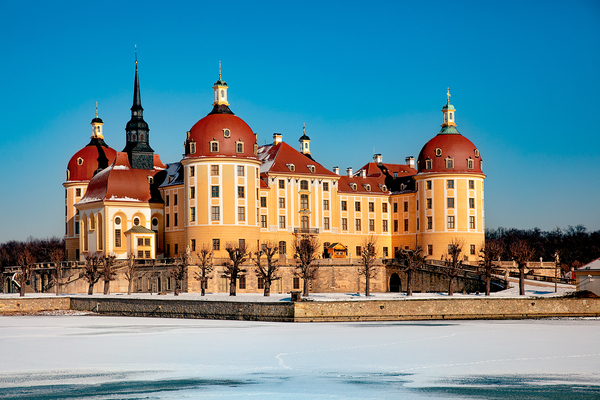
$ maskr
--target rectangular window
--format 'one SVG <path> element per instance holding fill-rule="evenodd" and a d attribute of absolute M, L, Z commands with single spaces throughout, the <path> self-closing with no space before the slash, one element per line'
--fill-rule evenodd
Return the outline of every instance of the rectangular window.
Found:
<path fill-rule="evenodd" d="M 323 200 L 323 210 L 329 210 L 329 200 Z"/>
<path fill-rule="evenodd" d="M 191 222 L 195 222 L 196 218 L 196 209 L 195 207 L 191 207 L 190 210 L 190 220 Z"/>
<path fill-rule="evenodd" d="M 357 231 L 361 231 L 361 219 L 356 219 L 355 222 L 355 230 Z"/>
<path fill-rule="evenodd" d="M 176 226 L 177 228 L 178 224 L 178 213 L 174 213 L 174 226 Z"/>
<path fill-rule="evenodd" d="M 398 212 L 398 203 L 394 202 L 393 205 L 393 212 L 396 213 Z"/>
<path fill-rule="evenodd" d="M 190 198 L 193 199 L 195 198 L 195 187 L 190 187 Z"/>
<path fill-rule="evenodd" d="M 355 210 L 356 212 L 360 212 L 361 210 L 361 205 L 360 201 L 356 201 L 355 204 Z"/>
<path fill-rule="evenodd" d="M 388 220 L 384 219 L 383 221 L 382 219 L 382 231 L 384 232 L 388 232 Z"/>
<path fill-rule="evenodd" d="M 416 223 L 416 230 L 418 231 L 420 228 L 420 220 L 421 219 L 417 218 Z"/>
<path fill-rule="evenodd" d="M 143 254 L 144 254 L 143 250 L 138 250 L 138 258 L 143 258 Z"/>
<path fill-rule="evenodd" d="M 170 197 L 168 194 L 166 197 L 166 206 L 169 207 L 170 203 Z"/>
<path fill-rule="evenodd" d="M 475 216 L 469 216 L 469 228 L 471 229 L 475 229 Z"/>
<path fill-rule="evenodd" d="M 393 228 L 394 232 L 398 232 L 398 228 L 399 224 L 398 225 L 398 220 L 394 220 Z"/>
<path fill-rule="evenodd" d="M 404 204 L 404 212 L 408 212 L 408 202 L 405 201 Z"/>
<path fill-rule="evenodd" d="M 427 180 L 426 183 L 426 188 L 427 190 L 431 190 L 432 186 L 432 182 L 431 180 Z"/>
<path fill-rule="evenodd" d="M 238 221 L 245 221 L 245 207 L 238 207 Z"/>
<path fill-rule="evenodd" d="M 301 195 L 300 204 L 300 209 L 302 210 L 306 210 L 309 208 L 308 203 L 308 195 L 304 194 Z"/>
<path fill-rule="evenodd" d="M 369 219 L 369 230 L 370 232 L 374 232 L 375 230 L 375 220 L 373 219 Z"/>
<path fill-rule="evenodd" d="M 264 289 L 264 278 L 260 277 L 258 277 L 257 286 L 258 289 Z"/>
<path fill-rule="evenodd" d="M 278 184 L 279 189 L 285 189 L 285 180 L 281 179 L 279 179 Z"/>
<path fill-rule="evenodd" d="M 427 198 L 426 201 L 426 209 L 431 209 L 432 207 L 432 200 L 431 198 Z"/>
<path fill-rule="evenodd" d="M 469 189 L 474 189 L 474 180 L 470 180 L 469 179 L 468 184 Z"/>
<path fill-rule="evenodd" d="M 267 198 L 265 197 L 261 197 L 260 200 L 261 207 L 267 207 Z"/>
<path fill-rule="evenodd" d="M 475 255 L 475 246 L 474 244 L 470 244 L 470 253 L 471 255 Z"/>
<path fill-rule="evenodd" d="M 191 239 L 191 251 L 196 251 L 196 241 L 195 239 Z"/>
<path fill-rule="evenodd" d="M 261 215 L 260 217 L 261 223 L 261 227 L 263 228 L 267 228 L 267 216 L 265 215 Z"/>
<path fill-rule="evenodd" d="M 217 251 L 220 250 L 220 239 L 212 239 L 212 247 L 213 251 Z"/>
<path fill-rule="evenodd" d="M 469 198 L 469 208 L 474 209 L 475 207 L 475 199 L 473 198 Z"/>
<path fill-rule="evenodd" d="M 115 229 L 115 247 L 121 247 L 121 229 Z"/>
<path fill-rule="evenodd" d="M 76 197 L 80 197 L 81 195 L 81 188 L 76 188 Z"/>
<path fill-rule="evenodd" d="M 237 175 L 240 176 L 244 176 L 245 174 L 245 170 L 244 166 L 237 166 Z"/>
<path fill-rule="evenodd" d="M 279 216 L 279 228 L 284 229 L 285 229 L 286 225 L 285 218 L 285 216 Z"/>
<path fill-rule="evenodd" d="M 178 248 L 178 244 L 176 244 L 178 243 L 174 244 L 174 253 L 176 257 L 179 253 Z"/>
<path fill-rule="evenodd" d="M 369 202 L 368 204 L 369 212 L 374 212 L 374 202 Z"/>
<path fill-rule="evenodd" d="M 211 197 L 214 198 L 218 198 L 220 195 L 220 187 L 218 186 L 211 186 Z"/>
<path fill-rule="evenodd" d="M 178 204 L 178 195 L 176 194 L 174 194 L 174 206 L 177 206 Z"/>
<path fill-rule="evenodd" d="M 404 219 L 404 231 L 407 232 L 408 232 L 409 228 L 409 221 L 408 219 Z"/>
<path fill-rule="evenodd" d="M 454 198 L 447 198 L 447 208 L 454 208 Z"/>
<path fill-rule="evenodd" d="M 279 201 L 279 208 L 285 208 L 285 198 L 281 198 L 280 196 Z"/>
<path fill-rule="evenodd" d="M 454 180 L 447 180 L 447 189 L 454 189 Z"/>
<path fill-rule="evenodd" d="M 166 216 L 166 227 L 170 227 L 170 216 L 168 213 Z"/>
<path fill-rule="evenodd" d="M 342 221 L 342 230 L 348 230 L 348 227 L 347 218 L 342 218 L 341 223 Z"/>
<path fill-rule="evenodd" d="M 347 201 L 341 201 L 341 210 L 343 211 L 347 211 Z"/>
<path fill-rule="evenodd" d="M 429 255 L 429 256 L 433 255 L 433 245 L 429 244 L 428 246 L 427 244 L 427 255 Z"/>
<path fill-rule="evenodd" d="M 387 213 L 388 211 L 388 204 L 386 203 L 382 203 L 382 213 Z"/>
<path fill-rule="evenodd" d="M 427 229 L 431 230 L 432 228 L 432 218 L 433 217 L 429 216 L 427 218 Z"/>
<path fill-rule="evenodd" d="M 330 228 L 330 222 L 329 217 L 324 217 L 324 225 L 323 223 L 324 230 L 329 230 Z"/>
<path fill-rule="evenodd" d="M 323 191 L 329 191 L 329 184 L 328 182 L 324 182 L 323 185 Z"/>
<path fill-rule="evenodd" d="M 143 238 L 138 238 L 137 241 L 137 245 L 139 246 L 143 246 Z"/>
<path fill-rule="evenodd" d="M 214 221 L 219 221 L 220 219 L 220 206 L 212 206 L 211 209 L 211 220 Z"/>
<path fill-rule="evenodd" d="M 219 165 L 211 165 L 211 176 L 218 176 L 219 174 Z"/>
<path fill-rule="evenodd" d="M 356 251 L 355 255 L 356 253 L 356 256 L 360 256 L 362 253 L 362 251 L 361 246 L 356 246 L 355 251 Z"/>
<path fill-rule="evenodd" d="M 286 253 L 286 242 L 284 241 L 279 241 L 278 247 L 278 251 L 280 255 L 285 255 Z"/>
<path fill-rule="evenodd" d="M 238 191 L 237 189 L 238 194 L 238 198 L 245 198 L 245 188 L 242 186 L 238 186 Z"/>
<path fill-rule="evenodd" d="M 240 276 L 238 281 L 239 285 L 239 289 L 246 289 L 246 280 L 244 275 Z"/>
<path fill-rule="evenodd" d="M 167 244 L 166 247 L 166 256 L 168 257 L 170 254 L 170 244 Z"/>
<path fill-rule="evenodd" d="M 447 227 L 450 229 L 454 229 L 455 225 L 455 217 L 453 216 L 447 216 Z"/>
<path fill-rule="evenodd" d="M 386 258 L 388 257 L 388 247 L 383 247 L 382 249 L 383 257 Z"/>
<path fill-rule="evenodd" d="M 246 246 L 245 241 L 245 239 L 239 239 L 238 242 L 239 248 L 243 250 L 245 250 Z"/>
<path fill-rule="evenodd" d="M 194 177 L 195 175 L 195 168 L 194 166 L 190 166 L 189 173 L 190 171 L 190 177 Z"/>
<path fill-rule="evenodd" d="M 300 289 L 300 278 L 298 277 L 294 277 L 293 280 L 293 289 Z"/>

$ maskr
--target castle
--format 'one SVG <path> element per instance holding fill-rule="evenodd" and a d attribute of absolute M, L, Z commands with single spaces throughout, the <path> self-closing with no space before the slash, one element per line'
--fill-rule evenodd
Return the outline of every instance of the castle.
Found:
<path fill-rule="evenodd" d="M 267 240 L 278 245 L 280 261 L 293 260 L 292 244 L 297 235 L 315 235 L 323 247 L 322 257 L 350 259 L 359 255 L 366 236 L 377 239 L 378 258 L 392 258 L 398 249 L 421 246 L 429 259 L 440 259 L 446 254 L 450 243 L 458 238 L 464 245 L 465 261 L 476 262 L 478 249 L 484 241 L 484 178 L 481 155 L 475 145 L 457 131 L 455 109 L 448 98 L 442 109 L 442 129 L 423 146 L 417 159 L 406 157 L 405 164 L 384 164 L 382 155 L 377 154 L 358 171 L 326 168 L 311 156 L 309 137 L 303 132 L 298 150 L 285 142 L 281 134 L 275 133 L 271 144 L 258 146 L 256 133 L 229 109 L 228 86 L 221 76 L 213 85 L 214 99 L 212 111 L 195 123 L 186 134 L 184 156 L 180 161 L 164 164 L 150 146 L 149 128 L 143 117 L 138 70 L 136 61 L 131 119 L 126 126 L 126 146 L 119 153 L 104 142 L 103 122 L 97 115 L 92 121 L 92 134 L 90 143 L 73 155 L 68 164 L 65 187 L 65 231 L 67 260 L 83 261 L 91 253 L 113 254 L 121 260 L 132 254 L 139 259 L 158 259 L 174 257 L 188 251 L 193 255 L 200 247 L 209 246 L 215 259 L 228 257 L 224 247 L 231 241 L 254 249 Z M 226 286 L 222 277 L 214 283 L 215 292 Z M 385 275 L 381 280 L 381 291 L 389 290 Z M 260 289 L 260 282 L 247 286 Z"/>

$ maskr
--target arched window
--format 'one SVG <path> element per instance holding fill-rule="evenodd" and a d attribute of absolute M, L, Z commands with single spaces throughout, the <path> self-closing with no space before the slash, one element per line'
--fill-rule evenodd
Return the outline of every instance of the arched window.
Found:
<path fill-rule="evenodd" d="M 190 154 L 195 154 L 196 152 L 196 143 L 194 142 L 190 142 Z"/>
<path fill-rule="evenodd" d="M 210 142 L 210 151 L 213 153 L 219 152 L 219 142 L 214 140 Z"/>
<path fill-rule="evenodd" d="M 426 159 L 425 162 L 425 169 L 427 170 L 431 170 L 432 168 L 432 160 L 430 159 Z"/>
<path fill-rule="evenodd" d="M 468 169 L 474 169 L 474 160 L 470 158 L 467 161 L 467 165 Z"/>
<path fill-rule="evenodd" d="M 87 218 L 83 217 L 85 218 L 82 218 L 82 225 L 83 223 L 82 229 L 83 233 L 82 237 L 83 251 L 86 252 L 88 251 L 88 233 Z"/>
<path fill-rule="evenodd" d="M 92 213 L 89 218 L 89 230 L 95 230 L 95 219 Z"/>
<path fill-rule="evenodd" d="M 103 219 L 101 214 L 98 214 L 97 229 L 97 247 L 99 251 L 103 251 Z"/>

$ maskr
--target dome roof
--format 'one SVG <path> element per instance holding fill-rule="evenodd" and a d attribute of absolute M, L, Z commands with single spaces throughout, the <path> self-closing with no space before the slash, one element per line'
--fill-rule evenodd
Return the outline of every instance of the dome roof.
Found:
<path fill-rule="evenodd" d="M 88 145 L 83 148 L 73 155 L 70 160 L 67 167 L 67 182 L 80 181 L 89 181 L 96 173 L 100 169 L 107 168 L 113 161 L 117 152 L 108 146 L 103 139 L 96 138 L 92 138 Z"/>
<path fill-rule="evenodd" d="M 478 150 L 471 141 L 459 133 L 445 133 L 441 132 L 427 142 L 421 150 L 418 159 L 418 169 L 419 173 L 450 173 L 454 172 L 465 173 L 482 173 L 481 166 L 481 156 Z M 446 163 L 447 158 L 453 160 L 452 167 Z M 431 168 L 427 169 L 426 160 L 431 160 Z M 469 168 L 469 160 L 472 160 L 472 168 Z"/>
<path fill-rule="evenodd" d="M 213 157 L 217 156 L 251 158 L 257 159 L 255 153 L 256 137 L 251 128 L 241 119 L 229 111 L 228 113 L 211 113 L 197 122 L 191 129 L 186 143 L 185 158 Z M 218 142 L 218 147 L 217 151 L 211 151 L 211 143 Z M 242 144 L 241 149 L 236 145 L 240 143 Z"/>
<path fill-rule="evenodd" d="M 442 108 L 442 110 L 455 110 L 455 108 L 452 104 L 449 103 L 445 104 Z"/>

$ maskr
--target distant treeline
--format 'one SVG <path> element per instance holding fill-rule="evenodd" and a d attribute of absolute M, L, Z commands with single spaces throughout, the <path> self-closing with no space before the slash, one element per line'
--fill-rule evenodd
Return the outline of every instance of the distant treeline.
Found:
<path fill-rule="evenodd" d="M 486 229 L 486 242 L 497 239 L 502 245 L 504 249 L 501 260 L 511 260 L 510 247 L 511 243 L 519 241 L 525 241 L 536 251 L 532 261 L 537 261 L 541 256 L 544 261 L 553 261 L 557 253 L 562 267 L 566 271 L 584 265 L 600 257 L 600 231 L 588 232 L 584 225 L 578 225 L 574 227 L 570 226 L 565 230 L 558 228 L 551 231 L 543 231 L 538 228 L 526 230 L 501 228 L 493 229 Z"/>
<path fill-rule="evenodd" d="M 63 238 L 53 237 L 52 238 L 40 239 L 30 237 L 25 241 L 10 241 L 0 244 L 0 269 L 9 266 L 18 266 L 18 255 L 22 253 L 27 248 L 32 255 L 32 259 L 37 263 L 48 262 L 52 261 L 51 257 L 56 249 L 64 249 L 65 243 Z"/>

